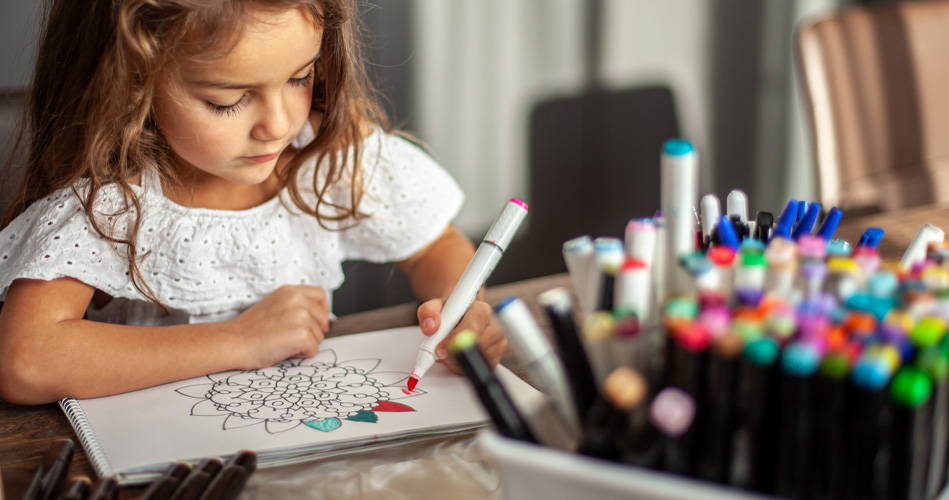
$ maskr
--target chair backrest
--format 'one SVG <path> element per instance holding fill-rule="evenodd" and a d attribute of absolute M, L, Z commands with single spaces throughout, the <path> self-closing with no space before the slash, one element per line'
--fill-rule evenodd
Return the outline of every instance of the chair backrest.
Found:
<path fill-rule="evenodd" d="M 801 22 L 796 32 L 795 61 L 808 118 L 817 173 L 819 199 L 825 206 L 878 211 L 949 201 L 949 1 L 935 0 L 845 8 L 826 16 Z"/>
<path fill-rule="evenodd" d="M 566 271 L 561 250 L 563 242 L 579 235 L 622 237 L 627 223 L 632 218 L 651 217 L 660 205 L 659 164 L 663 141 L 680 136 L 675 96 L 668 85 L 653 85 L 620 90 L 592 90 L 580 94 L 555 98 L 537 104 L 530 116 L 530 212 L 525 224 L 499 264 L 489 283 L 497 284 Z"/>

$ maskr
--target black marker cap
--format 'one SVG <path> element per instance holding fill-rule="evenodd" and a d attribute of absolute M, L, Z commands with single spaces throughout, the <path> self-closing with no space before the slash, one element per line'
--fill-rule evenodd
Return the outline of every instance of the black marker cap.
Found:
<path fill-rule="evenodd" d="M 89 500 L 116 500 L 118 497 L 118 484 L 115 478 L 111 476 L 98 479 L 89 497 Z"/>
<path fill-rule="evenodd" d="M 774 217 L 772 213 L 762 211 L 757 213 L 756 218 L 756 222 L 754 238 L 763 243 L 767 243 L 771 236 L 773 224 L 774 224 Z"/>
<path fill-rule="evenodd" d="M 85 500 L 88 496 L 91 485 L 91 481 L 86 477 L 77 477 L 72 480 L 66 492 L 61 498 L 63 500 Z"/>
<path fill-rule="evenodd" d="M 511 399 L 503 385 L 495 376 L 483 354 L 478 347 L 476 335 L 471 330 L 465 330 L 456 335 L 451 341 L 448 348 L 457 361 L 472 384 L 479 399 L 500 433 L 511 438 L 533 443 L 537 442 L 523 417 Z"/>

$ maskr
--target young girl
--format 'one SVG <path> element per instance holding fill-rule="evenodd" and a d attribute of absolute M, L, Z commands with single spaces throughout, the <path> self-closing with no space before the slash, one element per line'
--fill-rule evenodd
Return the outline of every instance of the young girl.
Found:
<path fill-rule="evenodd" d="M 329 327 L 331 292 L 342 283 L 341 260 L 396 261 L 423 302 L 417 313 L 423 334 L 435 333 L 442 303 L 474 253 L 472 245 L 450 225 L 464 197 L 452 179 L 416 146 L 384 130 L 385 121 L 371 101 L 354 38 L 356 21 L 354 0 L 54 0 L 49 9 L 25 122 L 26 177 L 0 235 L 0 398 L 16 403 L 37 404 L 68 397 L 98 397 L 225 370 L 262 368 L 289 357 L 314 356 Z M 487 303 L 476 302 L 458 327 L 478 330 L 485 352 L 495 364 L 507 345 Z"/>

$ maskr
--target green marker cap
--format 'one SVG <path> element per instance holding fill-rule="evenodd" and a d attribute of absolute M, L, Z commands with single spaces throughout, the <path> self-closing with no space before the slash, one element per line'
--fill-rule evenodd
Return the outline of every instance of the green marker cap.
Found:
<path fill-rule="evenodd" d="M 772 365 L 778 357 L 780 349 L 777 343 L 772 339 L 766 337 L 749 341 L 746 345 L 743 354 L 746 359 L 755 364 L 762 367 Z"/>
<path fill-rule="evenodd" d="M 764 267 L 767 265 L 766 260 L 763 254 L 758 252 L 743 252 L 741 258 L 742 256 L 742 265 L 746 267 Z"/>
<path fill-rule="evenodd" d="M 453 337 L 448 346 L 449 351 L 453 354 L 456 354 L 477 344 L 477 335 L 471 330 L 464 330 Z"/>
<path fill-rule="evenodd" d="M 920 369 L 927 373 L 933 381 L 939 381 L 945 379 L 949 373 L 949 360 L 939 347 L 935 346 L 930 346 L 920 351 L 918 355 L 917 362 Z"/>
<path fill-rule="evenodd" d="M 944 335 L 939 344 L 940 349 L 945 356 L 949 357 L 949 335 Z"/>
<path fill-rule="evenodd" d="M 849 373 L 850 367 L 849 361 L 845 355 L 837 353 L 831 353 L 826 355 L 821 364 L 819 370 L 820 374 L 823 376 L 834 379 L 845 379 Z"/>
<path fill-rule="evenodd" d="M 928 375 L 923 371 L 918 368 L 912 367 L 903 367 L 897 373 L 892 382 L 891 389 L 891 395 L 894 401 L 906 407 L 915 408 L 925 403 L 930 397 L 932 390 L 932 384 Z"/>
<path fill-rule="evenodd" d="M 667 301 L 664 308 L 664 312 L 667 317 L 677 318 L 694 319 L 698 316 L 699 309 L 697 303 L 693 300 L 689 298 L 673 297 Z"/>
<path fill-rule="evenodd" d="M 764 337 L 764 331 L 759 323 L 745 320 L 736 320 L 732 322 L 732 328 L 742 339 L 746 344 Z"/>
<path fill-rule="evenodd" d="M 945 324 L 941 319 L 935 318 L 922 318 L 912 329 L 910 333 L 910 337 L 913 343 L 920 347 L 924 347 L 937 344 L 942 339 L 945 329 Z"/>

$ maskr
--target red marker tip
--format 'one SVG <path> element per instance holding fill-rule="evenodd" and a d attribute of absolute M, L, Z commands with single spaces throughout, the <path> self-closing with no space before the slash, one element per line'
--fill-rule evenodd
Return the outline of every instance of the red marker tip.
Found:
<path fill-rule="evenodd" d="M 409 377 L 407 384 L 409 392 L 410 391 L 414 390 L 419 380 L 418 377 L 413 374 Z"/>

